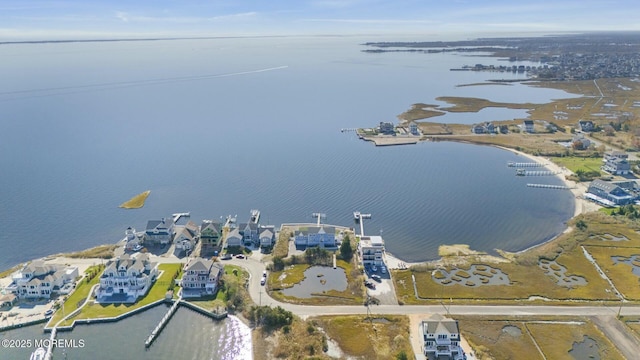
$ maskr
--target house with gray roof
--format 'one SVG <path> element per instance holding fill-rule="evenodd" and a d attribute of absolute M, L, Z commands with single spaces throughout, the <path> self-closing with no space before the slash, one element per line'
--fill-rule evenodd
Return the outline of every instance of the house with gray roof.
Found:
<path fill-rule="evenodd" d="M 304 228 L 300 228 L 296 231 L 294 239 L 295 245 L 299 247 L 311 247 L 318 246 L 324 248 L 336 248 L 336 239 L 335 235 L 336 231 L 335 227 L 326 225 L 321 225 L 319 226 L 311 226 Z"/>
<path fill-rule="evenodd" d="M 261 248 L 268 248 L 272 247 L 275 243 L 275 227 L 273 226 L 261 226 L 259 230 L 260 232 L 259 239 Z"/>
<path fill-rule="evenodd" d="M 194 222 L 190 221 L 185 225 L 175 226 L 176 232 L 174 239 L 175 248 L 177 252 L 188 252 L 193 250 L 198 240 L 199 236 L 199 228 Z"/>
<path fill-rule="evenodd" d="M 624 188 L 620 186 L 615 182 L 609 182 L 598 179 L 591 182 L 587 190 L 586 197 L 591 199 L 604 205 L 614 206 L 615 205 L 624 205 L 632 203 L 637 198 Z M 627 181 L 622 183 L 626 185 Z"/>
<path fill-rule="evenodd" d="M 34 260 L 12 274 L 12 283 L 6 287 L 6 290 L 14 294 L 19 298 L 27 298 L 31 299 L 40 298 L 49 298 L 61 288 L 66 283 L 73 281 L 75 278 L 72 273 L 68 275 L 68 271 L 59 266 L 46 264 L 43 260 Z M 76 270 L 75 276 L 78 275 Z"/>
<path fill-rule="evenodd" d="M 184 268 L 182 279 L 180 283 L 183 297 L 188 298 L 208 296 L 212 296 L 216 294 L 220 280 L 224 272 L 224 266 L 218 262 L 198 257 L 190 259 Z"/>
<path fill-rule="evenodd" d="M 238 228 L 234 228 L 228 232 L 226 237 L 225 240 L 225 247 L 239 247 L 243 245 L 243 237 L 240 233 L 240 231 Z"/>
<path fill-rule="evenodd" d="M 259 232 L 258 234 L 259 227 L 257 223 L 253 222 L 249 222 L 247 223 L 240 223 L 238 227 L 240 234 L 242 235 L 244 244 L 248 246 L 253 245 L 257 245 L 259 242 Z"/>
<path fill-rule="evenodd" d="M 160 220 L 149 220 L 145 230 L 144 241 L 153 244 L 165 245 L 171 243 L 173 239 L 174 233 L 174 224 L 172 218 L 163 218 Z"/>
<path fill-rule="evenodd" d="M 144 296 L 149 290 L 158 276 L 158 264 L 150 262 L 148 254 L 138 253 L 132 256 L 125 254 L 115 259 L 108 262 L 100 278 L 100 285 L 96 292 L 96 298 L 99 303 L 132 303 L 136 302 L 138 298 Z"/>
<path fill-rule="evenodd" d="M 222 224 L 219 222 L 211 220 L 204 220 L 200 226 L 200 235 L 201 249 L 202 253 L 217 250 L 219 250 L 220 243 L 222 231 Z"/>
<path fill-rule="evenodd" d="M 460 345 L 460 336 L 458 322 L 455 320 L 446 318 L 436 313 L 426 320 L 423 320 L 420 325 L 420 334 L 422 335 L 423 347 L 423 353 L 428 360 L 466 360 L 466 355 Z"/>
<path fill-rule="evenodd" d="M 528 133 L 534 133 L 534 121 L 532 120 L 524 120 L 523 124 L 524 128 L 524 131 Z"/>
<path fill-rule="evenodd" d="M 628 161 L 628 154 L 620 151 L 612 151 L 605 153 L 604 159 L 604 163 L 601 169 L 613 175 L 624 175 L 631 174 L 631 167 Z"/>

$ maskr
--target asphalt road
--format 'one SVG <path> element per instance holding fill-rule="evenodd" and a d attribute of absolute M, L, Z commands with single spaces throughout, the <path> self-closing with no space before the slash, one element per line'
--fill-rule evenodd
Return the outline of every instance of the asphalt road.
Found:
<path fill-rule="evenodd" d="M 635 358 L 640 352 L 640 340 L 629 331 L 616 317 L 619 313 L 625 316 L 640 316 L 640 306 L 582 306 L 568 305 L 564 306 L 554 305 L 547 306 L 541 305 L 449 305 L 444 303 L 440 305 L 372 305 L 369 310 L 373 314 L 405 315 L 416 314 L 466 315 L 485 316 L 495 315 L 502 316 L 583 316 L 590 317 L 598 328 L 607 336 L 626 358 Z M 234 259 L 227 261 L 227 263 L 242 266 L 250 272 L 249 293 L 254 302 L 262 305 L 279 306 L 303 318 L 322 315 L 336 315 L 367 314 L 367 308 L 363 305 L 337 306 L 312 306 L 291 304 L 278 302 L 269 296 L 260 282 L 262 274 L 266 267 L 259 259 L 249 258 L 244 260 Z"/>

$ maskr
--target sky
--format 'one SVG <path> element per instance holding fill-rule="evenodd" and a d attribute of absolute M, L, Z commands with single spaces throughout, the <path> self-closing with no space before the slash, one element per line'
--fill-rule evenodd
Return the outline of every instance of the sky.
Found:
<path fill-rule="evenodd" d="M 417 34 L 445 35 L 449 34 L 516 33 L 536 32 L 543 33 L 598 31 L 640 30 L 640 3 L 636 0 L 539 0 L 533 1 L 499 0 L 256 0 L 17 0 L 1 0 L 0 5 L 0 41 L 105 38 L 206 36 L 305 35 Z"/>

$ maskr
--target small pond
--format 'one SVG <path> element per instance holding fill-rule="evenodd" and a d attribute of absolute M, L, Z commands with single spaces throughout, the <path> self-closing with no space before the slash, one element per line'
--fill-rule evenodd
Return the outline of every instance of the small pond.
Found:
<path fill-rule="evenodd" d="M 290 288 L 284 289 L 282 291 L 284 295 L 302 298 L 311 298 L 313 293 L 320 293 L 331 290 L 342 291 L 346 290 L 347 286 L 347 280 L 345 271 L 341 268 L 337 268 L 318 266 L 309 267 L 304 273 L 306 279 Z"/>
<path fill-rule="evenodd" d="M 640 255 L 636 254 L 634 254 L 629 257 L 621 256 L 613 256 L 611 257 L 614 264 L 623 263 L 630 265 L 632 269 L 633 274 L 640 277 Z"/>
<path fill-rule="evenodd" d="M 555 260 L 551 260 L 541 259 L 539 262 L 539 267 L 544 270 L 545 274 L 551 277 L 556 281 L 559 286 L 567 287 L 571 288 L 577 286 L 582 286 L 587 285 L 587 280 L 581 276 L 573 275 L 567 275 L 567 268 L 562 265 L 558 264 Z"/>
<path fill-rule="evenodd" d="M 572 348 L 569 352 L 570 356 L 578 360 L 589 359 L 600 360 L 599 349 L 595 340 L 585 335 L 583 337 L 583 341 L 579 342 L 574 342 Z"/>
<path fill-rule="evenodd" d="M 595 239 L 597 239 L 605 241 L 628 241 L 629 239 L 625 236 L 621 234 L 618 235 L 620 236 L 617 236 L 607 233 L 600 235 L 592 235 L 588 238 Z"/>
<path fill-rule="evenodd" d="M 522 330 L 517 326 L 511 325 L 507 325 L 502 328 L 502 332 L 507 334 L 513 337 L 518 337 L 522 335 Z"/>
<path fill-rule="evenodd" d="M 432 272 L 432 279 L 442 285 L 449 285 L 458 284 L 470 287 L 489 285 L 511 285 L 510 280 L 507 274 L 503 273 L 500 269 L 494 268 L 487 265 L 471 265 L 469 270 L 465 270 L 457 268 L 452 269 L 448 272 L 443 269 L 438 269 Z"/>

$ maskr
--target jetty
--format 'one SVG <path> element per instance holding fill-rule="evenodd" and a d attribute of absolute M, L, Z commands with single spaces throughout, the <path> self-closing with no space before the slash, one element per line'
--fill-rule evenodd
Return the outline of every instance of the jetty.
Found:
<path fill-rule="evenodd" d="M 53 347 L 57 333 L 57 331 L 56 327 L 54 327 L 51 332 L 49 344 L 48 342 L 46 350 L 44 360 L 51 360 L 52 358 Z"/>
<path fill-rule="evenodd" d="M 360 228 L 361 232 L 360 235 L 363 236 L 364 236 L 363 220 L 366 219 L 371 219 L 371 214 L 364 214 L 358 211 L 355 211 L 353 214 L 355 222 L 360 224 Z"/>
<path fill-rule="evenodd" d="M 561 185 L 556 185 L 542 184 L 538 184 L 528 183 L 527 185 L 528 187 L 539 188 L 552 189 L 565 190 L 569 190 L 572 188 L 567 186 Z"/>
<path fill-rule="evenodd" d="M 534 162 L 508 162 L 507 165 L 509 167 L 515 167 L 519 168 L 530 167 L 544 167 L 545 165 L 540 163 Z"/>

